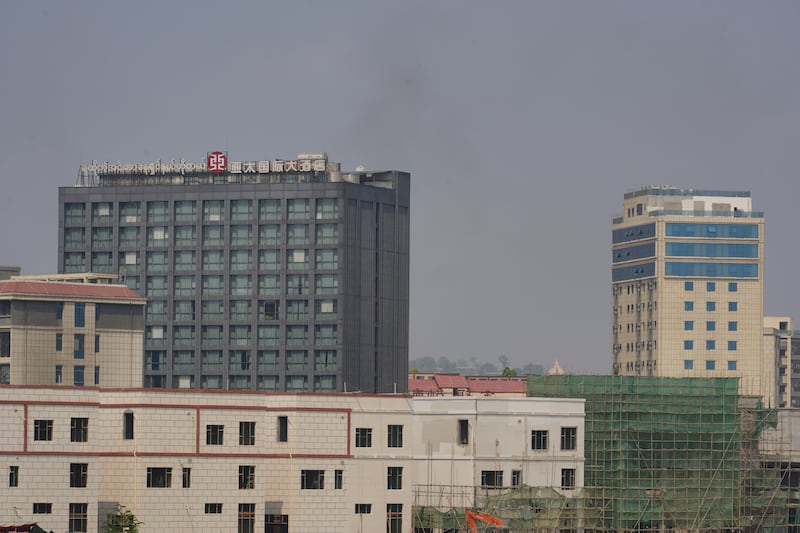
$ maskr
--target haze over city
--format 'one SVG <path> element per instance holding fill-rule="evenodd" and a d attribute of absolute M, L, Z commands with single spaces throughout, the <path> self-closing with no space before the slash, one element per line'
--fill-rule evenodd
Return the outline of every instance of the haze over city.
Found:
<path fill-rule="evenodd" d="M 26 274 L 57 272 L 58 186 L 74 185 L 79 165 L 91 160 L 133 162 L 178 159 L 201 161 L 208 150 L 227 150 L 233 159 L 292 158 L 302 151 L 325 151 L 344 168 L 395 169 L 411 172 L 411 358 L 434 357 L 495 362 L 505 355 L 513 366 L 558 361 L 568 370 L 601 373 L 610 371 L 610 223 L 622 210 L 622 193 L 649 184 L 752 191 L 754 210 L 765 212 L 765 315 L 797 315 L 793 275 L 798 256 L 794 242 L 800 166 L 799 3 L 506 2 L 296 3 L 277 5 L 254 3 L 22 3 L 5 5 L 0 20 L 0 159 L 4 194 L 0 198 L 0 264 L 20 265 Z"/>

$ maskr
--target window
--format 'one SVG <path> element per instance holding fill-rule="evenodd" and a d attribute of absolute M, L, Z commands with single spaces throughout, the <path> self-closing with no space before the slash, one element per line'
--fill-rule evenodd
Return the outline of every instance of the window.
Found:
<path fill-rule="evenodd" d="M 61 384 L 63 380 L 63 369 L 62 365 L 56 365 L 55 368 L 55 383 L 57 384 Z"/>
<path fill-rule="evenodd" d="M 531 430 L 531 450 L 548 450 L 548 430 Z"/>
<path fill-rule="evenodd" d="M 738 303 L 736 302 L 728 302 L 728 311 L 730 312 L 734 312 L 738 311 Z"/>
<path fill-rule="evenodd" d="M 84 386 L 85 382 L 84 380 L 85 366 L 73 366 L 73 381 L 75 386 Z"/>
<path fill-rule="evenodd" d="M 288 442 L 288 416 L 278 416 L 278 442 Z"/>
<path fill-rule="evenodd" d="M 709 350 L 714 350 L 715 348 L 715 341 L 713 340 L 707 340 L 706 343 L 706 349 Z"/>
<path fill-rule="evenodd" d="M 402 533 L 402 504 L 387 504 L 387 533 Z"/>
<path fill-rule="evenodd" d="M 362 504 L 364 503 L 358 504 L 359 503 L 355 504 L 355 514 L 371 514 L 371 504 Z"/>
<path fill-rule="evenodd" d="M 335 470 L 334 487 L 336 489 L 342 489 L 343 487 L 343 470 Z"/>
<path fill-rule="evenodd" d="M 51 441 L 52 439 L 53 420 L 34 420 L 34 441 Z"/>
<path fill-rule="evenodd" d="M 223 445 L 224 425 L 207 425 L 206 442 L 207 445 Z"/>
<path fill-rule="evenodd" d="M 392 490 L 398 490 L 402 489 L 402 483 L 403 467 L 387 467 L 387 489 Z"/>
<path fill-rule="evenodd" d="M 222 514 L 222 503 L 205 503 L 204 510 L 205 514 Z"/>
<path fill-rule="evenodd" d="M 254 489 L 255 467 L 254 465 L 239 465 L 239 489 Z"/>
<path fill-rule="evenodd" d="M 707 321 L 706 324 L 706 331 L 715 331 L 716 327 L 715 321 Z"/>
<path fill-rule="evenodd" d="M 511 483 L 512 487 L 519 487 L 521 484 L 521 470 L 512 470 L 512 474 Z"/>
<path fill-rule="evenodd" d="M 716 303 L 713 301 L 707 301 L 706 304 L 706 311 L 715 311 L 716 309 Z"/>
<path fill-rule="evenodd" d="M 692 370 L 693 368 L 693 360 L 684 360 L 684 369 L 687 370 Z"/>
<path fill-rule="evenodd" d="M 577 442 L 577 427 L 561 427 L 561 450 L 575 450 Z"/>
<path fill-rule="evenodd" d="M 729 282 L 728 285 L 728 292 L 737 292 L 738 290 L 738 286 L 737 282 Z"/>
<path fill-rule="evenodd" d="M 146 486 L 149 488 L 167 488 L 171 487 L 171 468 L 167 467 L 147 467 L 147 481 Z"/>
<path fill-rule="evenodd" d="M 707 286 L 706 288 L 707 292 L 715 292 L 716 288 L 716 283 L 714 282 L 707 282 Z"/>
<path fill-rule="evenodd" d="M 367 448 L 372 447 L 372 428 L 356 428 L 355 439 L 355 446 Z"/>
<path fill-rule="evenodd" d="M 33 503 L 33 514 L 52 514 L 52 503 Z"/>
<path fill-rule="evenodd" d="M 715 370 L 715 361 L 713 360 L 707 360 L 706 363 L 706 370 Z"/>
<path fill-rule="evenodd" d="M 74 359 L 84 359 L 84 334 L 74 334 Z"/>
<path fill-rule="evenodd" d="M 89 418 L 71 418 L 71 429 L 70 438 L 71 442 L 87 442 L 88 438 L 88 428 Z"/>
<path fill-rule="evenodd" d="M 689 331 L 693 330 L 694 328 L 694 321 L 684 321 L 684 330 Z"/>
<path fill-rule="evenodd" d="M 87 484 L 88 463 L 70 463 L 70 488 L 85 488 Z"/>
<path fill-rule="evenodd" d="M 88 503 L 69 503 L 69 531 L 72 533 L 86 533 L 88 528 Z"/>
<path fill-rule="evenodd" d="M 63 334 L 59 333 L 56 334 L 55 345 L 55 350 L 59 352 L 62 351 L 63 341 Z"/>
<path fill-rule="evenodd" d="M 99 335 L 95 335 L 94 342 L 94 351 L 95 353 L 99 353 L 100 351 L 100 337 Z"/>
<path fill-rule="evenodd" d="M 729 360 L 727 363 L 727 367 L 729 371 L 733 371 L 737 370 L 737 361 L 735 360 Z"/>
<path fill-rule="evenodd" d="M 728 341 L 727 345 L 728 347 L 728 351 L 733 351 L 737 350 L 737 341 L 733 340 L 729 341 Z"/>
<path fill-rule="evenodd" d="M 685 301 L 684 304 L 684 310 L 687 311 L 693 311 L 694 307 L 694 302 L 690 301 Z"/>
<path fill-rule="evenodd" d="M 301 489 L 324 489 L 324 470 L 301 470 Z"/>
<path fill-rule="evenodd" d="M 79 327 L 85 327 L 85 303 L 74 303 L 74 327 L 78 328 Z"/>
<path fill-rule="evenodd" d="M 255 444 L 255 422 L 246 422 L 239 422 L 239 444 L 251 446 Z"/>
<path fill-rule="evenodd" d="M 458 419 L 458 444 L 465 445 L 469 443 L 469 425 L 468 420 L 464 419 Z"/>
<path fill-rule="evenodd" d="M 191 484 L 191 468 L 187 467 L 183 467 L 182 470 L 182 488 L 190 488 Z"/>
<path fill-rule="evenodd" d="M 498 488 L 503 486 L 503 470 L 483 470 L 481 473 L 481 486 L 485 488 Z"/>
<path fill-rule="evenodd" d="M 244 504 L 239 504 L 238 509 L 238 533 L 254 533 L 255 529 L 255 503 L 246 503 Z"/>
<path fill-rule="evenodd" d="M 575 469 L 562 469 L 561 474 L 561 489 L 571 489 L 575 488 Z"/>
<path fill-rule="evenodd" d="M 134 413 L 129 411 L 128 411 L 123 414 L 123 438 L 126 440 L 132 440 L 134 437 Z"/>
<path fill-rule="evenodd" d="M 64 304 L 63 302 L 57 302 L 56 305 L 56 319 L 58 320 L 62 320 L 63 316 L 63 312 Z"/>
<path fill-rule="evenodd" d="M 399 448 L 403 446 L 403 425 L 388 425 L 388 447 L 393 448 Z"/>
<path fill-rule="evenodd" d="M 738 327 L 738 323 L 735 321 L 729 321 L 728 324 L 728 331 L 737 331 Z"/>
<path fill-rule="evenodd" d="M 691 281 L 685 281 L 684 284 L 684 290 L 687 291 L 693 291 L 694 289 L 694 283 Z"/>
<path fill-rule="evenodd" d="M 19 466 L 13 465 L 9 467 L 9 487 L 18 487 L 19 481 Z"/>

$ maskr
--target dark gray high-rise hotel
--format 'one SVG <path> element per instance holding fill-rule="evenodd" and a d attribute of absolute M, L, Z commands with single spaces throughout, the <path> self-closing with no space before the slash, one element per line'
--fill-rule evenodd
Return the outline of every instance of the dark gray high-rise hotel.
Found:
<path fill-rule="evenodd" d="M 324 154 L 302 154 L 293 160 L 230 161 L 226 152 L 210 152 L 202 163 L 180 161 L 133 164 L 94 163 L 81 167 L 77 186 L 59 188 L 59 273 L 94 272 L 121 273 L 129 287 L 147 297 L 144 364 L 145 387 L 243 389 L 278 391 L 328 391 L 401 392 L 407 389 L 409 318 L 409 173 L 394 171 L 343 171 Z"/>

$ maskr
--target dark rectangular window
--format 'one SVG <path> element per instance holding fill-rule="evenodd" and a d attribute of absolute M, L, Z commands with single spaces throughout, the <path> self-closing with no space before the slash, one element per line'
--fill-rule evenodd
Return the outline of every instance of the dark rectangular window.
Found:
<path fill-rule="evenodd" d="M 223 445 L 224 429 L 224 425 L 207 425 L 206 440 L 206 445 Z"/>
<path fill-rule="evenodd" d="M 278 442 L 288 442 L 288 416 L 278 416 Z"/>
<path fill-rule="evenodd" d="M 368 448 L 372 446 L 372 428 L 356 428 L 355 439 L 355 446 Z"/>
<path fill-rule="evenodd" d="M 125 412 L 123 415 L 123 432 L 125 440 L 132 440 L 134 437 L 134 412 Z"/>
<path fill-rule="evenodd" d="M 728 311 L 733 312 L 739 311 L 738 310 L 738 303 L 733 301 L 732 302 L 728 302 Z"/>
<path fill-rule="evenodd" d="M 95 353 L 99 353 L 100 351 L 100 335 L 95 335 L 94 340 L 94 351 Z"/>
<path fill-rule="evenodd" d="M 74 327 L 79 328 L 85 327 L 85 303 L 74 303 Z"/>
<path fill-rule="evenodd" d="M 52 439 L 53 420 L 34 420 L 34 441 L 51 441 Z"/>
<path fill-rule="evenodd" d="M 71 442 L 88 442 L 88 432 L 89 418 L 71 418 L 71 425 L 70 438 Z"/>
<path fill-rule="evenodd" d="M 9 467 L 9 487 L 18 487 L 19 481 L 19 466 L 13 465 Z"/>
<path fill-rule="evenodd" d="M 191 468 L 187 467 L 183 467 L 182 470 L 182 488 L 190 488 L 191 484 Z"/>
<path fill-rule="evenodd" d="M 33 514 L 52 514 L 52 503 L 33 503 Z"/>
<path fill-rule="evenodd" d="M 63 316 L 63 306 L 64 306 L 63 302 L 57 302 L 56 305 L 56 319 L 58 320 L 62 320 Z"/>
<path fill-rule="evenodd" d="M 63 334 L 61 333 L 56 333 L 55 342 L 55 350 L 59 352 L 62 351 L 63 341 Z"/>
<path fill-rule="evenodd" d="M 575 488 L 575 469 L 562 469 L 561 474 L 561 489 L 571 489 Z"/>
<path fill-rule="evenodd" d="M 387 489 L 392 490 L 398 490 L 402 489 L 403 467 L 387 467 Z"/>
<path fill-rule="evenodd" d="M 334 484 L 334 488 L 337 489 L 342 489 L 343 487 L 343 470 L 335 470 Z"/>
<path fill-rule="evenodd" d="M 403 446 L 403 425 L 388 425 L 388 447 L 393 448 L 399 448 Z"/>
<path fill-rule="evenodd" d="M 222 503 L 205 503 L 205 511 L 204 509 L 205 514 L 222 514 Z"/>
<path fill-rule="evenodd" d="M 74 334 L 74 359 L 84 359 L 84 341 L 85 337 L 84 334 Z"/>
<path fill-rule="evenodd" d="M 498 488 L 503 486 L 503 470 L 483 470 L 481 473 L 481 486 L 487 488 Z"/>
<path fill-rule="evenodd" d="M 577 442 L 577 427 L 561 427 L 561 450 L 575 450 Z"/>
<path fill-rule="evenodd" d="M 387 504 L 387 533 L 402 533 L 402 504 Z"/>
<path fill-rule="evenodd" d="M 255 479 L 255 465 L 239 465 L 239 489 L 254 489 Z"/>
<path fill-rule="evenodd" d="M 512 470 L 512 474 L 511 483 L 512 487 L 519 487 L 521 484 L 521 470 Z"/>
<path fill-rule="evenodd" d="M 85 375 L 85 367 L 81 365 L 79 366 L 73 366 L 73 384 L 76 386 L 84 386 L 85 382 L 84 373 Z"/>
<path fill-rule="evenodd" d="M 75 488 L 85 488 L 87 485 L 88 463 L 70 463 L 70 487 Z"/>
<path fill-rule="evenodd" d="M 69 503 L 69 521 L 68 528 L 71 533 L 86 533 L 88 526 L 88 503 Z"/>
<path fill-rule="evenodd" d="M 147 467 L 147 475 L 146 486 L 149 488 L 167 488 L 171 487 L 171 468 L 167 467 Z"/>
<path fill-rule="evenodd" d="M 468 420 L 464 419 L 458 419 L 458 444 L 465 445 L 469 443 L 469 425 Z"/>
<path fill-rule="evenodd" d="M 251 503 L 246 503 L 244 504 L 239 504 L 238 509 L 238 526 L 237 533 L 255 533 L 255 504 Z"/>
<path fill-rule="evenodd" d="M 63 380 L 63 369 L 62 365 L 56 365 L 55 368 L 55 383 L 57 384 L 61 384 Z"/>
<path fill-rule="evenodd" d="M 548 430 L 531 430 L 531 450 L 548 450 Z"/>
<path fill-rule="evenodd" d="M 95 385 L 99 385 L 100 379 L 100 367 L 95 365 L 94 370 L 94 383 Z"/>
<path fill-rule="evenodd" d="M 365 503 L 357 504 L 359 503 L 355 504 L 355 514 L 371 514 L 371 504 L 363 504 Z"/>
<path fill-rule="evenodd" d="M 239 426 L 239 444 L 249 446 L 255 445 L 255 422 L 251 421 L 240 421 Z"/>
<path fill-rule="evenodd" d="M 301 470 L 301 489 L 324 489 L 324 470 Z"/>

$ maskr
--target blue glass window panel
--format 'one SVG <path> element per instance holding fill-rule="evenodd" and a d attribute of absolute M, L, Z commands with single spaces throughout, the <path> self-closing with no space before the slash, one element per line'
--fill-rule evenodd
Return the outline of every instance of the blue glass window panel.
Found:
<path fill-rule="evenodd" d="M 738 290 L 738 286 L 737 282 L 729 282 L 728 285 L 728 291 L 731 292 L 737 292 Z"/>
<path fill-rule="evenodd" d="M 684 304 L 684 310 L 687 311 L 693 311 L 694 307 L 694 302 L 692 301 L 685 301 Z"/>
<path fill-rule="evenodd" d="M 714 321 L 707 321 L 706 324 L 706 331 L 713 331 L 716 329 L 716 325 Z"/>
<path fill-rule="evenodd" d="M 693 330 L 694 322 L 692 321 L 684 321 L 684 330 L 689 331 Z"/>
<path fill-rule="evenodd" d="M 737 350 L 737 341 L 733 340 L 735 341 L 728 341 L 728 349 L 729 351 L 733 351 Z"/>
<path fill-rule="evenodd" d="M 715 361 L 713 360 L 707 360 L 706 363 L 706 370 L 715 370 Z"/>
<path fill-rule="evenodd" d="M 716 309 L 716 303 L 713 301 L 710 301 L 706 302 L 706 310 L 709 311 L 715 311 Z"/>
<path fill-rule="evenodd" d="M 698 223 L 666 223 L 665 232 L 666 236 L 682 237 L 709 237 L 732 238 L 758 238 L 758 224 L 719 224 L 713 225 Z"/>
<path fill-rule="evenodd" d="M 74 327 L 85 327 L 85 303 L 74 303 Z"/>
<path fill-rule="evenodd" d="M 95 385 L 99 385 L 100 375 L 100 367 L 95 365 L 94 370 L 94 383 Z"/>
<path fill-rule="evenodd" d="M 655 223 L 651 223 L 643 225 L 621 229 L 612 231 L 612 243 L 616 244 L 626 242 L 651 238 L 655 237 Z"/>
<path fill-rule="evenodd" d="M 57 302 L 56 305 L 56 319 L 58 320 L 62 320 L 63 312 L 63 302 Z"/>
<path fill-rule="evenodd" d="M 738 310 L 738 303 L 736 302 L 728 302 L 728 311 L 733 312 L 739 311 Z"/>
<path fill-rule="evenodd" d="M 684 369 L 689 370 L 693 369 L 693 360 L 684 360 Z"/>
<path fill-rule="evenodd" d="M 665 265 L 665 275 L 670 276 L 693 277 L 725 277 L 758 278 L 758 264 L 754 263 L 705 263 L 683 262 L 667 262 Z"/>
<path fill-rule="evenodd" d="M 612 281 L 616 282 L 631 279 L 635 279 L 655 276 L 655 262 L 646 264 L 618 267 L 612 269 Z"/>
<path fill-rule="evenodd" d="M 694 282 L 690 281 L 686 281 L 685 283 L 684 281 L 684 290 L 687 291 L 693 291 L 694 289 Z"/>
<path fill-rule="evenodd" d="M 706 349 L 709 350 L 714 350 L 715 348 L 715 340 L 707 340 L 706 343 Z"/>
<path fill-rule="evenodd" d="M 56 336 L 55 343 L 55 347 L 56 351 L 62 351 L 63 337 L 61 333 L 57 333 Z"/>
<path fill-rule="evenodd" d="M 693 341 L 691 340 L 684 340 L 684 350 L 693 350 Z"/>
<path fill-rule="evenodd" d="M 710 257 L 714 258 L 718 257 L 733 258 L 758 258 L 758 244 L 724 243 L 696 243 L 674 242 L 667 242 L 665 248 L 666 256 L 689 257 Z"/>
<path fill-rule="evenodd" d="M 728 331 L 737 331 L 738 327 L 738 323 L 735 321 L 729 321 L 728 324 Z"/>
<path fill-rule="evenodd" d="M 707 292 L 713 292 L 716 290 L 716 286 L 715 282 L 707 282 Z"/>
<path fill-rule="evenodd" d="M 84 366 L 75 366 L 73 370 L 74 384 L 76 386 L 84 386 Z"/>
<path fill-rule="evenodd" d="M 621 248 L 612 251 L 612 262 L 615 263 L 653 257 L 655 257 L 655 243 L 649 243 Z"/>
<path fill-rule="evenodd" d="M 728 370 L 733 371 L 735 371 L 737 368 L 737 363 L 735 360 L 732 360 L 728 361 Z"/>

